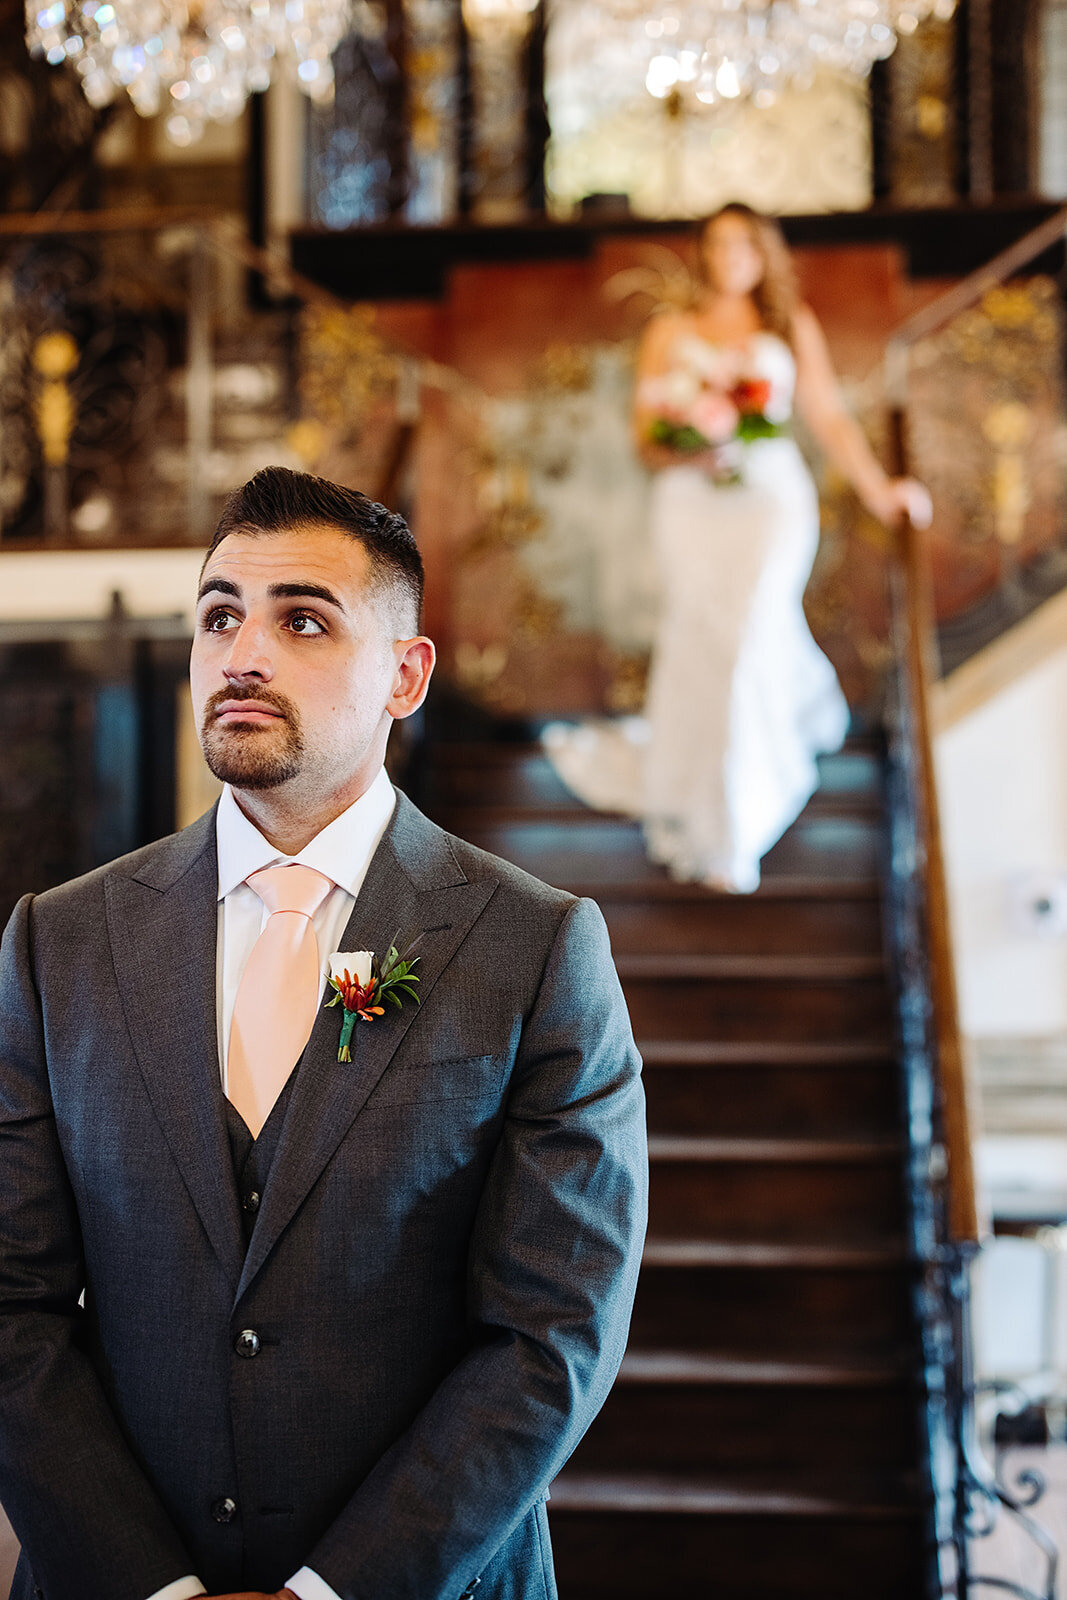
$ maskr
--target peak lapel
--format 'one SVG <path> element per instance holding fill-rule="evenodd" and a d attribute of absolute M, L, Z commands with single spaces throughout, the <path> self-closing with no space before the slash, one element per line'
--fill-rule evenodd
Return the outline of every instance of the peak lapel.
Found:
<path fill-rule="evenodd" d="M 469 884 L 448 847 L 446 836 L 399 794 L 396 814 L 376 853 L 344 934 L 342 949 L 364 948 L 383 953 L 396 936 L 405 941 L 419 936 L 419 1004 L 407 999 L 400 1011 L 388 1005 L 386 1015 L 370 1023 L 356 1021 L 351 1063 L 337 1062 L 341 1009 L 320 1007 L 313 1032 L 297 1069 L 297 1078 L 239 1284 L 238 1300 L 250 1285 L 283 1232 L 363 1108 L 407 1032 L 430 1001 L 435 984 L 495 891 L 495 881 Z"/>
<path fill-rule="evenodd" d="M 106 888 L 109 937 L 127 1025 L 146 1088 L 182 1176 L 215 1252 L 232 1283 L 238 1280 L 244 1248 L 230 1151 L 226 1133 L 217 1044 L 216 1003 L 217 877 L 214 810 L 172 840 L 165 841 L 134 876 L 108 878 Z"/>

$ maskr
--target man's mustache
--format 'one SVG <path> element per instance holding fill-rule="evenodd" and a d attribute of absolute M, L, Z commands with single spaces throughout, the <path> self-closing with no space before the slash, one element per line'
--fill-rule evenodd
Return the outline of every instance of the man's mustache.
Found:
<path fill-rule="evenodd" d="M 209 698 L 204 707 L 204 724 L 214 720 L 221 705 L 245 701 L 251 701 L 276 711 L 287 720 L 295 723 L 299 720 L 295 707 L 289 699 L 278 692 L 263 688 L 258 689 L 242 686 L 235 686 L 227 689 L 216 691 Z"/>

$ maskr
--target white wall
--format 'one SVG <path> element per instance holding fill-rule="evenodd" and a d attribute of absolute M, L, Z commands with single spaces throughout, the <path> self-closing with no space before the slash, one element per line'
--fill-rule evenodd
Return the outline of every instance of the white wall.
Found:
<path fill-rule="evenodd" d="M 1062 646 L 1027 674 L 938 736 L 936 752 L 963 1028 L 970 1037 L 1054 1034 L 1067 1031 L 1067 935 L 1026 928 L 1019 906 L 1046 881 L 1054 889 L 1058 876 L 1067 872 L 1067 638 Z"/>
<path fill-rule="evenodd" d="M 115 589 L 122 593 L 126 610 L 135 616 L 154 617 L 182 614 L 191 632 L 198 578 L 204 555 L 203 549 L 163 550 L 97 550 L 41 552 L 0 551 L 0 620 L 91 619 L 107 615 Z"/>

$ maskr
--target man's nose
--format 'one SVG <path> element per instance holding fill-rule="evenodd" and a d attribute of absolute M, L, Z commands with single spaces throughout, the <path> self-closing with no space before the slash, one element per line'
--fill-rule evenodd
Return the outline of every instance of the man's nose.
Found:
<path fill-rule="evenodd" d="M 242 681 L 250 678 L 265 681 L 273 677 L 273 661 L 269 646 L 269 636 L 267 630 L 250 618 L 245 618 L 233 633 L 230 647 L 222 666 L 224 676 L 231 681 Z"/>

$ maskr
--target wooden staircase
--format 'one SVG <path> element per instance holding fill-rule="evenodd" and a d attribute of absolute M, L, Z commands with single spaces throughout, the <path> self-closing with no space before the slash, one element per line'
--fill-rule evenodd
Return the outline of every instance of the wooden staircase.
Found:
<path fill-rule="evenodd" d="M 422 803 L 443 825 L 563 887 L 595 897 L 604 911 L 645 1066 L 652 1171 L 649 1232 L 627 1357 L 600 1417 L 553 1488 L 550 1512 L 561 1600 L 794 1600 L 923 1600 L 933 1592 L 917 1337 L 906 1236 L 904 1117 L 896 1057 L 893 990 L 882 941 L 882 768 L 878 743 L 860 740 L 823 762 L 821 791 L 766 860 L 763 886 L 754 897 L 723 896 L 673 882 L 646 861 L 636 825 L 587 811 L 567 794 L 536 745 L 454 742 L 433 747 Z"/>

